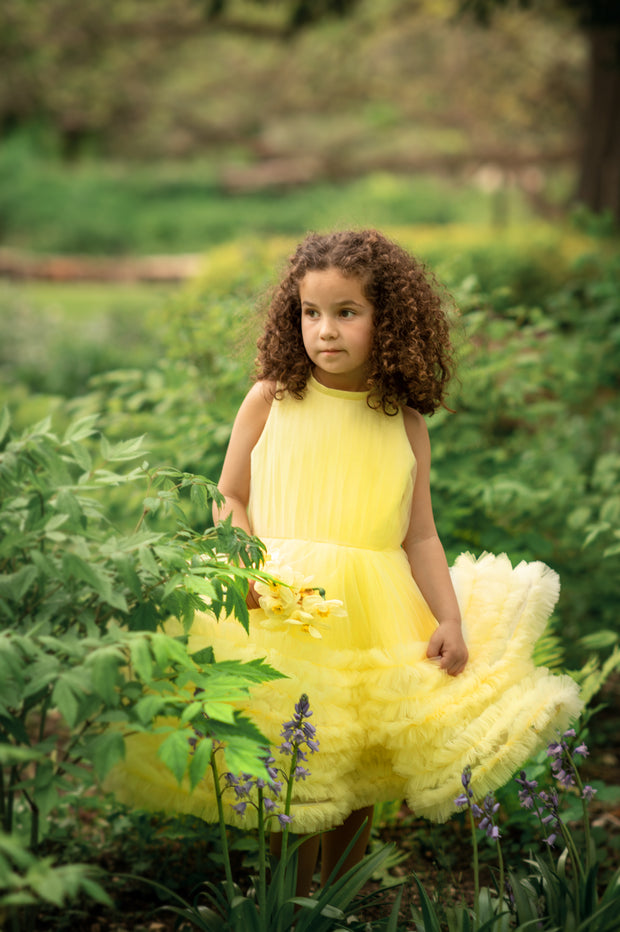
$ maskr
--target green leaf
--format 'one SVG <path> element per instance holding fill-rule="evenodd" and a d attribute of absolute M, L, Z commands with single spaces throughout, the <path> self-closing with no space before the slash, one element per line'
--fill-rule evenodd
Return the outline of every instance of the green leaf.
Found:
<path fill-rule="evenodd" d="M 114 562 L 120 577 L 131 593 L 137 599 L 142 598 L 142 588 L 140 579 L 134 568 L 133 560 L 127 555 L 115 557 Z"/>
<path fill-rule="evenodd" d="M 162 669 L 167 669 L 171 664 L 180 666 L 182 668 L 193 668 L 188 656 L 185 646 L 175 638 L 169 636 L 158 632 L 152 638 L 152 646 L 155 657 L 158 664 Z"/>
<path fill-rule="evenodd" d="M 83 469 L 84 473 L 90 473 L 92 470 L 92 458 L 88 449 L 83 444 L 73 443 L 73 442 L 68 445 L 77 464 Z"/>
<path fill-rule="evenodd" d="M 108 595 L 111 595 L 111 589 L 109 581 L 96 564 L 89 564 L 75 553 L 68 551 L 63 554 L 62 561 L 63 571 L 77 580 L 84 582 L 101 595 L 105 600 Z"/>
<path fill-rule="evenodd" d="M 265 753 L 265 749 L 269 744 L 268 740 L 250 720 L 238 713 L 233 724 L 216 721 L 209 721 L 209 736 L 225 744 L 225 756 L 228 769 L 234 773 L 246 772 L 258 776 L 264 776 L 265 770 L 265 764 L 261 759 Z"/>
<path fill-rule="evenodd" d="M 189 775 L 191 788 L 194 789 L 198 783 L 202 780 L 210 764 L 213 742 L 209 739 L 203 738 L 198 741 L 191 758 L 189 768 Z"/>
<path fill-rule="evenodd" d="M 113 646 L 96 650 L 88 659 L 86 665 L 90 672 L 91 683 L 94 691 L 108 706 L 115 706 L 118 702 L 118 682 L 120 665 L 125 662 L 122 652 Z"/>
<path fill-rule="evenodd" d="M 145 570 L 153 576 L 159 578 L 160 574 L 160 570 L 150 548 L 146 546 L 139 547 L 139 559 L 142 566 Z"/>
<path fill-rule="evenodd" d="M 131 662 L 135 671 L 144 682 L 150 681 L 153 673 L 153 663 L 150 640 L 145 637 L 139 637 L 132 641 L 130 646 Z"/>
<path fill-rule="evenodd" d="M 63 444 L 77 443 L 93 435 L 96 431 L 96 424 L 99 418 L 99 414 L 91 414 L 77 419 L 68 426 L 63 439 Z"/>
<path fill-rule="evenodd" d="M 199 701 L 193 701 L 186 706 L 181 716 L 181 724 L 186 724 L 192 720 L 202 712 L 203 708 L 203 703 Z"/>
<path fill-rule="evenodd" d="M 77 723 L 79 716 L 79 702 L 72 688 L 67 682 L 65 677 L 61 676 L 57 681 L 52 693 L 52 706 L 58 710 L 70 727 L 74 727 Z"/>
<path fill-rule="evenodd" d="M 579 639 L 579 642 L 584 648 L 592 650 L 600 650 L 608 647 L 612 647 L 618 643 L 619 639 L 618 633 L 607 629 L 603 629 L 586 635 Z"/>
<path fill-rule="evenodd" d="M 181 782 L 187 767 L 190 751 L 190 746 L 188 740 L 191 734 L 189 731 L 184 729 L 183 731 L 174 731 L 163 741 L 158 750 L 158 756 L 162 761 L 172 772 L 179 783 Z"/>
<path fill-rule="evenodd" d="M 31 564 L 27 564 L 14 573 L 0 575 L 0 598 L 5 598 L 15 602 L 20 602 L 38 577 L 38 571 L 37 567 Z"/>
<path fill-rule="evenodd" d="M 215 596 L 215 589 L 208 579 L 202 576 L 188 574 L 183 577 L 183 583 L 186 589 L 192 592 L 212 598 Z"/>
<path fill-rule="evenodd" d="M 83 510 L 74 494 L 68 489 L 61 489 L 56 498 L 56 507 L 59 512 L 64 513 L 70 517 L 75 526 L 79 527 L 85 524 L 85 520 Z"/>
<path fill-rule="evenodd" d="M 19 764 L 36 761 L 41 758 L 41 752 L 33 748 L 13 745 L 2 742 L 0 745 L 0 765 L 3 767 L 8 767 Z"/>
<path fill-rule="evenodd" d="M 213 647 L 209 646 L 195 653 L 191 654 L 190 656 L 193 662 L 199 666 L 206 666 L 214 663 L 215 659 Z"/>
<path fill-rule="evenodd" d="M 148 695 L 139 699 L 135 706 L 135 712 L 140 722 L 145 726 L 150 725 L 157 716 L 162 714 L 166 707 L 166 699 L 157 695 Z"/>
<path fill-rule="evenodd" d="M 151 602 L 140 602 L 129 615 L 128 624 L 131 631 L 143 631 L 156 632 L 159 622 L 159 616 L 155 605 Z"/>
<path fill-rule="evenodd" d="M 125 746 L 123 736 L 119 731 L 109 728 L 103 733 L 97 736 L 89 743 L 88 748 L 97 776 L 101 781 L 114 765 L 125 757 Z"/>
<path fill-rule="evenodd" d="M 145 435 L 118 442 L 112 446 L 108 445 L 106 460 L 112 462 L 120 462 L 132 460 L 144 454 L 143 444 Z"/>
<path fill-rule="evenodd" d="M 45 524 L 44 528 L 46 533 L 55 530 L 60 527 L 64 524 L 69 520 L 69 513 L 54 514 Z"/>

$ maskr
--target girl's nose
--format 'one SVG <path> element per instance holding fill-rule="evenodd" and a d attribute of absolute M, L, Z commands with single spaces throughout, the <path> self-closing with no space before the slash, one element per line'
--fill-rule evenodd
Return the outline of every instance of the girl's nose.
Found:
<path fill-rule="evenodd" d="M 320 336 L 324 339 L 334 339 L 337 335 L 335 323 L 332 319 L 326 317 L 323 319 L 320 332 Z"/>

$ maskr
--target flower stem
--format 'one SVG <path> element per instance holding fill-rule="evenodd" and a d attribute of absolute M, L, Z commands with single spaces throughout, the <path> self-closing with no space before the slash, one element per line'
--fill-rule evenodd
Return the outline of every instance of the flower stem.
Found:
<path fill-rule="evenodd" d="M 263 921 L 267 921 L 266 897 L 266 848 L 265 825 L 263 798 L 263 789 L 259 785 L 258 790 L 258 829 L 259 851 L 259 881 L 258 898 L 259 914 Z"/>
<path fill-rule="evenodd" d="M 504 886 L 505 882 L 505 872 L 503 855 L 500 842 L 501 841 L 497 840 L 497 851 L 499 870 L 499 875 L 498 888 L 500 907 L 503 906 L 505 894 Z"/>
<path fill-rule="evenodd" d="M 587 802 L 584 796 L 584 787 L 578 770 L 574 763 L 572 756 L 568 755 L 572 766 L 574 778 L 580 795 L 583 814 L 583 818 L 585 839 L 585 873 L 589 874 L 592 864 L 592 842 L 590 828 L 590 823 Z"/>
<path fill-rule="evenodd" d="M 222 793 L 219 775 L 215 758 L 215 749 L 211 752 L 210 765 L 213 778 L 218 814 L 218 820 L 221 840 L 221 844 L 226 880 L 227 893 L 230 903 L 234 894 L 234 884 L 230 860 L 227 835 L 222 800 Z"/>
<path fill-rule="evenodd" d="M 280 859 L 279 884 L 279 891 L 278 902 L 282 903 L 284 899 L 284 886 L 286 869 L 289 832 L 289 828 L 288 824 L 284 824 L 282 831 L 282 841 Z M 288 775 L 286 779 L 287 787 L 284 810 L 284 815 L 289 816 L 290 812 L 295 770 L 297 765 L 298 755 L 298 746 L 295 742 L 293 748 L 291 762 Z"/>
<path fill-rule="evenodd" d="M 478 846 L 476 834 L 476 828 L 471 801 L 468 804 L 472 841 L 473 857 L 474 879 L 474 932 L 477 932 L 479 921 L 479 894 L 480 890 L 479 877 L 479 865 Z"/>

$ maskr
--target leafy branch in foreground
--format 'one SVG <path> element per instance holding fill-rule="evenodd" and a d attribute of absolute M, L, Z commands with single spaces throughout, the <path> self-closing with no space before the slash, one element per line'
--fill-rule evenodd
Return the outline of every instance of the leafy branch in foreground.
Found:
<path fill-rule="evenodd" d="M 280 676 L 261 662 L 217 664 L 210 649 L 189 655 L 186 634 L 196 609 L 235 614 L 242 625 L 249 624 L 245 600 L 249 577 L 257 573 L 264 553 L 261 543 L 228 524 L 197 533 L 185 521 L 184 495 L 207 510 L 219 493 L 210 480 L 169 468 L 151 468 L 145 461 L 142 439 L 111 444 L 97 434 L 94 415 L 71 423 L 62 438 L 53 433 L 49 419 L 13 438 L 6 409 L 0 418 L 0 664 L 0 812 L 7 891 L 0 899 L 21 929 L 31 929 L 37 897 L 45 900 L 46 877 L 55 876 L 68 897 L 80 892 L 105 898 L 102 887 L 75 865 L 56 866 L 37 859 L 42 840 L 53 830 L 53 814 L 60 800 L 104 777 L 124 753 L 124 732 L 157 730 L 163 738 L 159 756 L 180 781 L 186 773 L 194 786 L 209 768 L 209 757 L 190 755 L 188 740 L 196 710 L 195 689 L 202 690 L 201 711 L 208 715 L 213 740 L 225 740 L 230 765 L 251 773 L 263 773 L 264 736 L 235 707 L 254 683 Z M 146 500 L 134 532 L 119 531 L 107 518 L 109 495 L 120 487 L 144 485 Z M 177 518 L 171 530 L 157 531 L 149 527 L 149 515 L 164 508 Z M 178 637 L 157 629 L 172 615 L 183 621 Z"/>

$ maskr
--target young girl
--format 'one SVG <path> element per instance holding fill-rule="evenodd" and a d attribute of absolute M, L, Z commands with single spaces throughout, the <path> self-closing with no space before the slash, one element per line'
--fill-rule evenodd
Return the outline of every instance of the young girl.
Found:
<path fill-rule="evenodd" d="M 293 625 L 283 632 L 264 625 L 253 587 L 248 597 L 251 619 L 249 636 L 236 621 L 198 613 L 192 626 L 191 650 L 212 644 L 218 660 L 264 658 L 288 677 L 255 688 L 247 711 L 276 749 L 281 742 L 280 731 L 302 693 L 308 694 L 320 747 L 307 764 L 312 774 L 295 785 L 292 829 L 297 833 L 322 832 L 322 880 L 326 879 L 351 837 L 366 823 L 346 867 L 363 856 L 375 802 L 405 799 L 417 814 L 442 821 L 452 814 L 464 767 L 471 766 L 473 787 L 479 797 L 497 788 L 580 710 L 574 681 L 534 666 L 530 654 L 560 592 L 556 575 L 540 562 L 512 567 L 505 556 L 460 557 L 450 572 L 434 523 L 430 491 L 430 443 L 424 418 L 443 404 L 452 366 L 448 325 L 438 290 L 418 262 L 375 230 L 308 236 L 296 251 L 273 298 L 259 345 L 258 379 L 241 406 L 233 428 L 219 486 L 227 502 L 215 519 L 232 514 L 233 523 L 261 537 L 273 557 L 324 587 L 329 600 L 341 600 L 344 612 L 327 617 L 320 639 Z M 192 794 L 130 745 L 125 766 L 125 794 L 157 784 L 151 803 L 213 819 L 217 813 L 206 782 Z M 301 891 L 309 887 L 319 840 L 306 844 L 300 863 Z"/>

